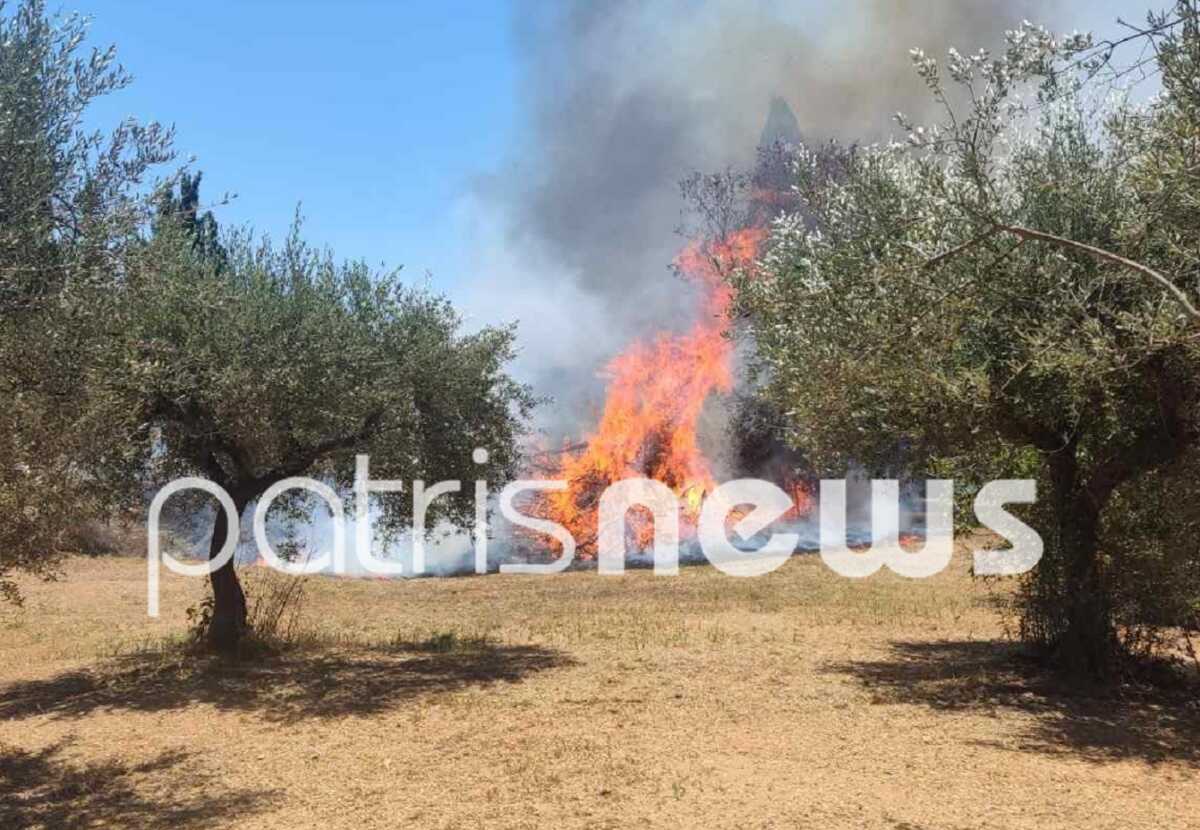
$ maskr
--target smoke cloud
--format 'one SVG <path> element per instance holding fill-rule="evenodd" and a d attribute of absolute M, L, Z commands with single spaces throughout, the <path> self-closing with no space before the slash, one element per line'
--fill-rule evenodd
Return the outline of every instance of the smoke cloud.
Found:
<path fill-rule="evenodd" d="M 806 140 L 872 141 L 892 133 L 891 115 L 899 110 L 918 117 L 930 112 L 929 94 L 911 71 L 908 50 L 918 45 L 933 55 L 953 45 L 964 51 L 1003 45 L 1002 34 L 1025 17 L 1046 20 L 1058 4 L 1007 0 L 920 2 L 913 0 L 847 0 L 825 3 L 666 0 L 658 1 L 519 3 L 515 24 L 516 46 L 523 61 L 520 93 L 524 118 L 517 155 L 504 171 L 481 179 L 467 212 L 480 255 L 465 304 L 486 319 L 519 319 L 525 352 L 519 371 L 558 401 L 548 424 L 577 425 L 601 387 L 591 371 L 635 337 L 678 323 L 694 312 L 680 283 L 667 269 L 681 245 L 679 180 L 690 172 L 749 166 L 775 96 L 788 103 Z"/>

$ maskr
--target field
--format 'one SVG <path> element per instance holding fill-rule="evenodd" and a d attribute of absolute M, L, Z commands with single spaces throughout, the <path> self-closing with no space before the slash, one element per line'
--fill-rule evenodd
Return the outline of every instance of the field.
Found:
<path fill-rule="evenodd" d="M 25 607 L 0 609 L 0 827 L 146 827 L 199 828 L 593 827 L 1172 828 L 1194 822 L 1200 798 L 1200 711 L 1193 697 L 1129 692 L 1103 697 L 1068 693 L 1029 669 L 1007 645 L 995 606 L 1004 589 L 970 580 L 962 551 L 951 570 L 936 579 L 910 583 L 884 574 L 858 583 L 832 575 L 813 557 L 795 558 L 769 577 L 739 580 L 699 566 L 667 579 L 639 570 L 618 579 L 580 571 L 553 577 L 500 576 L 404 582 L 308 579 L 299 644 L 283 653 L 234 664 L 189 660 L 178 646 L 186 629 L 185 609 L 204 596 L 203 582 L 165 574 L 162 619 L 145 618 L 144 561 L 132 558 L 71 559 L 58 584 L 24 581 Z M 279 576 L 256 570 L 247 576 L 259 592 Z"/>

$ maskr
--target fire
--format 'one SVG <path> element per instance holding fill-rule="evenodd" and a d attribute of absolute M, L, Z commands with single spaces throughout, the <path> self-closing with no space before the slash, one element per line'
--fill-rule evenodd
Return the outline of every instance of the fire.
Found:
<path fill-rule="evenodd" d="M 799 479 L 792 479 L 785 482 L 784 488 L 792 499 L 793 507 L 784 518 L 794 519 L 806 516 L 815 508 L 815 500 L 807 482 Z"/>
<path fill-rule="evenodd" d="M 563 452 L 551 477 L 568 481 L 567 490 L 548 494 L 540 510 L 573 533 L 582 555 L 591 555 L 597 535 L 597 507 L 600 494 L 610 483 L 632 477 L 649 477 L 668 485 L 681 500 L 681 530 L 686 534 L 693 525 L 704 498 L 716 485 L 712 470 L 699 445 L 697 427 L 705 401 L 712 395 L 732 390 L 732 345 L 726 334 L 732 294 L 726 278 L 736 268 L 750 266 L 766 233 L 760 228 L 745 228 L 720 241 L 699 241 L 689 244 L 676 260 L 680 271 L 702 287 L 703 307 L 695 323 L 684 333 L 661 332 L 647 341 L 635 342 L 608 364 L 606 398 L 598 425 L 580 450 Z M 648 515 L 637 512 L 630 516 L 631 531 L 638 546 L 648 547 L 655 533 Z"/>

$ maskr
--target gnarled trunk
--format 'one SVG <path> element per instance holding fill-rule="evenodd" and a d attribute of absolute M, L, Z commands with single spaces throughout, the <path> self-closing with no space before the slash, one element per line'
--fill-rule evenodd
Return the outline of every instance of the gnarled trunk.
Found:
<path fill-rule="evenodd" d="M 1064 582 L 1061 588 L 1063 630 L 1053 645 L 1055 660 L 1069 673 L 1080 677 L 1103 678 L 1111 673 L 1118 651 L 1118 641 L 1113 620 L 1111 600 L 1103 575 L 1099 549 L 1101 513 L 1106 499 L 1099 499 L 1082 483 L 1072 446 L 1050 462 L 1055 509 L 1058 519 L 1058 543 L 1063 563 Z"/>
<path fill-rule="evenodd" d="M 1075 507 L 1063 520 L 1063 553 L 1066 557 L 1066 628 L 1057 647 L 1057 657 L 1067 672 L 1082 677 L 1103 678 L 1111 674 L 1119 649 L 1108 586 L 1104 583 L 1099 550 L 1099 512 L 1083 497 L 1075 501 Z"/>
<path fill-rule="evenodd" d="M 208 631 L 208 643 L 215 651 L 232 652 L 236 650 L 245 631 L 247 620 L 247 603 L 231 557 L 229 561 L 210 574 L 210 581 L 213 593 L 213 609 Z M 218 507 L 209 552 L 210 561 L 216 558 L 224 544 L 230 529 L 224 510 Z M 234 502 L 240 519 L 248 500 L 234 495 Z"/>

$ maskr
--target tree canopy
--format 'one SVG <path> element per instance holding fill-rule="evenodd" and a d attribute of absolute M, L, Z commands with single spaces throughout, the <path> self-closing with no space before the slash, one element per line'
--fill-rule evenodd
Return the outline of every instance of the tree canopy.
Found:
<path fill-rule="evenodd" d="M 1200 143 L 1196 80 L 1200 40 L 1195 3 L 1182 1 L 1169 16 L 1153 17 L 1144 35 L 1158 45 L 1164 93 L 1144 107 L 1115 101 L 1104 79 L 1113 50 L 1080 35 L 1058 38 L 1030 24 L 1010 34 L 1004 55 L 950 53 L 945 64 L 914 51 L 916 72 L 943 108 L 942 122 L 921 127 L 901 118 L 907 142 L 853 148 L 832 173 L 814 152 L 801 152 L 795 181 L 804 207 L 779 220 L 760 268 L 739 280 L 739 301 L 754 334 L 765 397 L 787 415 L 787 434 L 812 460 L 832 467 L 852 459 L 878 467 L 895 462 L 899 446 L 909 471 L 939 472 L 977 481 L 1034 474 L 1042 480 L 1039 526 L 1047 551 L 1025 594 L 1022 631 L 1067 666 L 1093 675 L 1109 672 L 1120 649 L 1112 556 L 1120 546 L 1104 531 L 1117 525 L 1112 507 L 1117 491 L 1181 463 L 1200 438 L 1200 251 L 1196 180 Z"/>
<path fill-rule="evenodd" d="M 113 49 L 85 51 L 86 22 L 77 15 L 48 19 L 42 0 L 25 0 L 10 11 L 0 2 L 0 509 L 6 517 L 0 532 L 0 589 L 10 598 L 17 598 L 8 576 L 16 568 L 44 572 L 51 567 L 68 531 L 84 519 L 108 514 L 119 501 L 116 488 L 94 472 L 94 463 L 121 450 L 112 442 L 121 431 L 98 414 L 102 410 L 86 382 L 92 345 L 108 328 L 97 300 L 121 279 L 124 258 L 149 213 L 144 195 L 155 168 L 172 158 L 170 130 L 127 120 L 109 133 L 84 129 L 83 115 L 94 99 L 125 87 L 131 79 L 116 63 Z"/>
<path fill-rule="evenodd" d="M 360 262 L 340 263 L 301 240 L 298 224 L 281 247 L 240 230 L 221 235 L 219 245 L 198 245 L 191 222 L 160 222 L 153 238 L 130 259 L 126 282 L 114 310 L 122 336 L 111 340 L 95 382 L 118 410 L 139 413 L 129 442 L 145 450 L 135 463 L 156 476 L 201 475 L 225 487 L 240 512 L 275 482 L 293 476 L 315 476 L 347 491 L 352 484 L 355 454 L 370 454 L 372 478 L 486 480 L 497 486 L 517 474 L 517 441 L 533 402 L 529 391 L 506 376 L 503 368 L 513 354 L 513 327 L 467 331 L 447 299 L 403 283 L 399 271 L 376 273 Z M 217 595 L 212 637 L 224 641 L 243 623 L 244 605 L 231 564 L 213 578 Z M 428 517 L 466 526 L 474 520 L 474 499 L 468 491 L 435 502 Z M 381 499 L 381 520 L 385 529 L 400 529 L 411 521 L 411 498 Z M 225 539 L 221 514 L 211 547 L 217 552 Z M 475 464 L 471 454 L 477 446 L 489 451 L 487 464 Z"/>
<path fill-rule="evenodd" d="M 16 568 L 49 574 L 72 524 L 126 507 L 141 508 L 153 487 L 176 475 L 202 475 L 225 487 L 241 511 L 278 479 L 306 474 L 348 488 L 356 454 L 370 454 L 372 479 L 484 479 L 498 486 L 517 473 L 519 434 L 533 402 L 528 390 L 504 373 L 513 349 L 513 327 L 468 329 L 447 299 L 403 281 L 399 271 L 377 272 L 358 262 L 339 262 L 301 240 L 298 221 L 282 246 L 257 239 L 250 230 L 224 230 L 200 201 L 200 175 L 186 170 L 152 181 L 154 169 L 172 159 L 169 130 L 127 122 L 108 135 L 82 129 L 84 113 L 94 99 L 130 83 L 111 50 L 83 52 L 86 22 L 78 16 L 48 18 L 42 0 L 24 0 L 8 15 L 0 3 L 0 319 L 0 507 L 8 518 L 0 535 L 0 587 L 16 597 L 7 576 Z M 232 564 L 213 574 L 214 608 L 210 633 L 214 645 L 234 647 L 246 622 L 245 601 Z M 474 520 L 474 499 L 469 491 L 434 501 L 428 519 L 463 524 Z M 411 520 L 411 498 L 391 498 L 379 504 L 384 532 L 404 528 Z M 225 539 L 224 513 L 218 510 L 210 547 L 217 552 Z M 475 464 L 472 451 L 486 448 L 489 460 Z"/>

